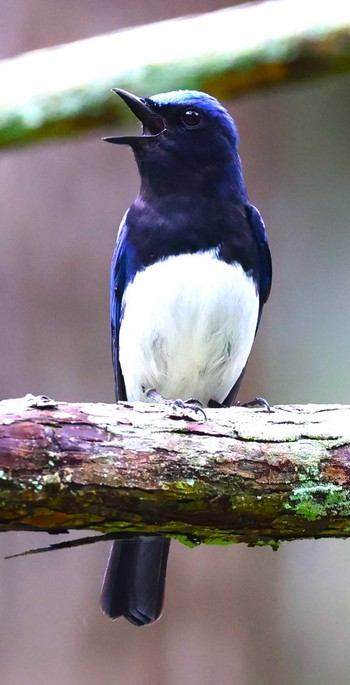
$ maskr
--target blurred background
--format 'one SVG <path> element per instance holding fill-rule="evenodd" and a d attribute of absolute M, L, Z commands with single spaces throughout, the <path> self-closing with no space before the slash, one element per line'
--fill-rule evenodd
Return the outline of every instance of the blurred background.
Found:
<path fill-rule="evenodd" d="M 284 544 L 276 554 L 269 549 L 249 549 L 245 546 L 186 548 L 174 542 L 171 549 L 164 616 L 157 624 L 139 631 L 124 620 L 112 623 L 99 610 L 99 591 L 108 550 L 107 543 L 4 562 L 3 556 L 51 542 L 47 534 L 1 534 L 0 577 L 0 681 L 4 685 L 175 685 L 179 683 L 257 685 L 347 685 L 350 667 L 350 543 L 345 541 L 307 541 Z M 274 264 L 274 280 L 240 398 L 262 395 L 272 403 L 349 402 L 350 263 L 350 76 L 344 76 L 280 88 L 226 103 L 239 128 L 244 171 L 251 201 L 260 208 L 268 228 Z M 0 321 L 0 397 L 15 397 L 30 392 L 68 401 L 114 401 L 109 345 L 108 292 L 109 268 L 118 222 L 138 189 L 137 171 L 130 150 L 101 144 L 99 131 L 84 137 L 2 152 L 0 163 Z M 2 0 L 0 7 L 0 58 L 125 27 L 235 4 L 211 0 L 147 0 L 74 0 Z"/>

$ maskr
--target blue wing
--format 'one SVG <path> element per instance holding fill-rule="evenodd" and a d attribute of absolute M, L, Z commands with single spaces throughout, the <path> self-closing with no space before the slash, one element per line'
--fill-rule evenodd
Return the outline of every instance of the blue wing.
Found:
<path fill-rule="evenodd" d="M 269 297 L 272 279 L 272 270 L 271 255 L 268 243 L 267 233 L 264 222 L 260 213 L 256 207 L 252 205 L 247 205 L 247 209 L 248 219 L 257 241 L 259 264 L 259 273 L 258 284 L 260 305 L 259 309 L 258 326 L 260 321 L 263 306 Z"/>
<path fill-rule="evenodd" d="M 255 206 L 248 204 L 246 207 L 247 218 L 256 240 L 258 251 L 258 274 L 259 308 L 256 332 L 259 326 L 263 307 L 269 296 L 271 287 L 272 277 L 272 266 L 270 249 L 269 248 L 267 234 L 264 222 L 260 213 Z M 236 398 L 245 372 L 245 367 L 232 389 L 223 403 L 226 406 L 231 406 L 234 402 Z"/>
<path fill-rule="evenodd" d="M 126 252 L 127 242 L 127 224 L 125 215 L 120 225 L 111 265 L 110 294 L 111 344 L 115 383 L 115 393 L 117 401 L 127 400 L 124 380 L 119 360 L 119 332 L 122 313 L 122 302 L 123 296 L 127 282 L 127 256 Z"/>

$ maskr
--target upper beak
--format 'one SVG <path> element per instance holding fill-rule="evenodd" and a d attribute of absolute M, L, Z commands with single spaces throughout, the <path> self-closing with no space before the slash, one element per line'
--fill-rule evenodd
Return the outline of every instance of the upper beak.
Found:
<path fill-rule="evenodd" d="M 143 125 L 144 134 L 139 136 L 105 137 L 103 139 L 104 141 L 116 144 L 127 144 L 132 145 L 137 141 L 141 141 L 145 139 L 153 139 L 159 136 L 165 129 L 165 125 L 162 117 L 158 115 L 148 106 L 144 100 L 126 91 L 116 88 L 111 90 L 120 96 Z"/>

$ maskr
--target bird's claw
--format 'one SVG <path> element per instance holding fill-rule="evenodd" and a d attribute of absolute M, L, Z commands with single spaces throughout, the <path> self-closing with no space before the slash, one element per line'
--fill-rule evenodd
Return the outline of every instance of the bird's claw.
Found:
<path fill-rule="evenodd" d="M 207 419 L 205 412 L 200 401 L 192 398 L 185 400 L 180 399 L 172 400 L 165 399 L 156 389 L 152 388 L 145 391 L 145 394 L 148 398 L 153 400 L 158 403 L 164 404 L 167 408 L 168 415 L 172 418 L 177 419 L 183 419 L 191 421 L 197 421 L 199 420 L 206 421 Z"/>
<path fill-rule="evenodd" d="M 175 410 L 174 415 L 173 413 L 174 418 L 182 418 L 188 420 L 193 420 L 197 421 L 199 420 L 206 421 L 207 419 L 206 414 L 199 400 L 192 399 L 182 400 L 180 399 L 168 401 L 170 406 L 172 410 Z"/>
<path fill-rule="evenodd" d="M 247 402 L 244 403 L 236 402 L 236 406 L 238 406 L 246 408 L 251 408 L 260 407 L 266 409 L 267 413 L 271 413 L 271 408 L 268 402 L 262 397 L 255 397 L 254 400 Z"/>

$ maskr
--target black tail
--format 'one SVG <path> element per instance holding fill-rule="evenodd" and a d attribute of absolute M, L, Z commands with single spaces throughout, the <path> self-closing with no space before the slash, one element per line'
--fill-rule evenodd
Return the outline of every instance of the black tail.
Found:
<path fill-rule="evenodd" d="M 101 608 L 107 616 L 113 619 L 124 616 L 135 625 L 139 626 L 146 625 L 158 619 L 162 611 L 163 603 L 167 561 L 170 541 L 160 536 L 138 536 L 123 540 L 113 541 L 103 582 L 101 598 Z"/>

